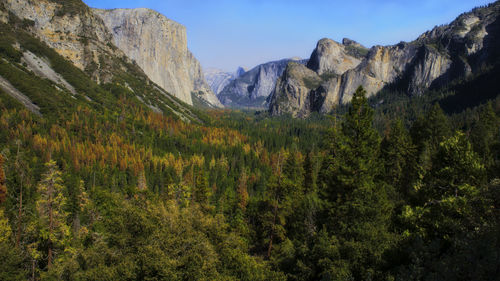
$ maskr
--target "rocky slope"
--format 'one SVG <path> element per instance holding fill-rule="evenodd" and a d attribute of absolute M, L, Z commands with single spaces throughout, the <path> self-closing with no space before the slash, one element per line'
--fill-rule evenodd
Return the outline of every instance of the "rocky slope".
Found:
<path fill-rule="evenodd" d="M 287 65 L 291 61 L 295 61 L 304 65 L 307 61 L 296 58 L 286 59 L 278 61 L 269 62 L 258 66 L 246 72 L 242 75 L 230 82 L 218 95 L 219 99 L 224 105 L 232 107 L 242 107 L 265 108 L 267 105 L 268 98 L 274 89 L 278 78 L 282 75 Z"/>
<path fill-rule="evenodd" d="M 8 94 L 25 105 L 31 98 L 35 106 L 52 98 L 39 96 L 43 91 L 30 95 L 19 81 L 33 79 L 43 84 L 52 83 L 54 100 L 67 100 L 66 94 L 70 95 L 69 101 L 88 103 L 98 107 L 109 107 L 116 98 L 117 93 L 134 95 L 143 104 L 155 111 L 174 115 L 188 122 L 200 120 L 189 107 L 154 83 L 137 64 L 113 44 L 113 37 L 101 18 L 79 0 L 0 0 L 0 25 L 2 34 L 0 42 L 2 50 L 6 50 L 15 55 L 12 62 L 2 61 L 4 74 L 0 74 L 0 79 L 11 83 L 2 83 L 0 87 Z M 194 86 L 206 84 L 201 74 L 201 68 L 191 54 L 189 58 L 195 66 L 190 71 Z M 47 111 L 47 105 L 40 112 Z M 37 108 L 27 106 L 32 111 Z M 115 96 L 107 96 L 114 92 Z M 11 89 L 17 87 L 17 92 Z M 21 71 L 13 76 L 16 71 Z"/>
<path fill-rule="evenodd" d="M 463 14 L 450 24 L 437 27 L 409 43 L 402 42 L 392 46 L 375 46 L 368 50 L 351 40 L 346 39 L 340 44 L 328 39 L 321 39 L 312 54 L 307 68 L 315 73 L 315 80 L 320 79 L 319 83 L 312 84 L 306 93 L 300 80 L 311 79 L 312 73 L 304 71 L 294 76 L 284 75 L 280 79 L 271 98 L 269 111 L 274 115 L 286 113 L 301 117 L 306 116 L 312 111 L 328 112 L 338 104 L 349 102 L 355 89 L 361 85 L 366 89 L 369 95 L 374 95 L 387 86 L 406 92 L 410 95 L 418 95 L 430 88 L 440 86 L 459 78 L 463 78 L 495 62 L 499 55 L 500 1 L 486 7 L 478 8 L 468 13 Z M 290 64 L 288 68 L 296 68 L 296 65 Z"/>
<path fill-rule="evenodd" d="M 95 15 L 84 3 L 78 0 L 67 1 L 67 3 L 61 4 L 57 1 L 51 0 L 1 0 L 7 11 L 13 14 L 30 26 L 30 30 L 45 43 L 58 52 L 59 54 L 73 62 L 74 65 L 90 74 L 98 82 L 110 82 L 112 78 L 111 67 L 112 62 L 109 59 L 109 55 L 113 55 L 122 59 L 126 59 L 124 54 L 120 52 L 115 52 L 114 46 L 107 44 L 112 42 L 112 37 L 100 18 Z"/>
<path fill-rule="evenodd" d="M 186 30 L 184 26 L 169 19 L 159 13 L 149 9 L 121 9 L 105 10 L 93 9 L 94 13 L 100 17 L 112 34 L 114 44 L 141 67 L 151 80 L 183 101 L 192 105 L 192 92 L 203 92 L 202 97 L 213 106 L 220 107 L 221 105 L 206 82 L 204 78 L 200 64 L 188 49 Z"/>

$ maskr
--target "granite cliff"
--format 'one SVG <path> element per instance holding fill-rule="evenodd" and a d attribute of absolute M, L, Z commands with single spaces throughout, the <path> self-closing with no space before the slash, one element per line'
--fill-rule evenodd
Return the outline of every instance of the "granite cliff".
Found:
<path fill-rule="evenodd" d="M 198 94 L 215 108 L 222 106 L 206 82 L 200 64 L 188 49 L 187 42 L 186 28 L 182 25 L 167 18 L 159 13 L 149 9 L 140 8 L 138 9 L 118 9 L 108 10 L 92 9 L 92 11 L 102 19 L 105 25 L 111 32 L 114 44 L 141 67 L 151 80 L 173 95 L 185 102 L 192 105 L 192 94 Z"/>
<path fill-rule="evenodd" d="M 217 96 L 229 83 L 245 73 L 247 69 L 240 67 L 234 72 L 227 72 L 219 69 L 211 68 L 205 70 L 204 73 L 205 79 L 212 90 Z"/>
<path fill-rule="evenodd" d="M 297 58 L 291 59 L 285 59 L 261 64 L 246 72 L 230 82 L 218 95 L 220 101 L 225 105 L 231 107 L 242 107 L 263 108 L 267 107 L 269 97 L 276 85 L 277 80 L 283 73 L 288 63 L 292 61 L 304 64 L 308 61 Z"/>
<path fill-rule="evenodd" d="M 375 46 L 368 50 L 352 40 L 344 39 L 342 45 L 329 39 L 323 39 L 319 41 L 307 65 L 308 70 L 297 71 L 297 65 L 289 64 L 283 76 L 279 80 L 271 97 L 269 111 L 274 115 L 288 113 L 300 117 L 308 116 L 311 111 L 328 112 L 338 105 L 348 103 L 357 87 L 362 85 L 370 96 L 389 86 L 411 95 L 420 95 L 430 88 L 441 86 L 460 78 L 464 78 L 496 61 L 499 56 L 500 2 L 496 2 L 486 7 L 477 8 L 470 12 L 462 14 L 450 24 L 437 27 L 409 43 L 402 42 L 391 46 Z M 302 81 L 316 81 L 308 84 Z"/>
<path fill-rule="evenodd" d="M 15 70 L 21 68 L 23 73 L 36 79 L 44 79 L 53 83 L 54 90 L 53 97 L 69 94 L 72 99 L 102 107 L 110 106 L 109 102 L 121 95 L 134 95 L 137 100 L 156 112 L 171 114 L 188 122 L 200 120 L 190 107 L 155 83 L 137 64 L 115 45 L 113 35 L 100 17 L 80 0 L 68 0 L 64 1 L 50 0 L 0 0 L 0 24 L 2 24 L 5 48 L 16 54 L 16 59 L 22 65 L 12 66 Z M 33 97 L 22 91 L 13 83 L 11 73 L 2 73 L 0 77 L 0 88 L 12 97 L 18 100 L 34 113 L 43 113 L 44 107 L 39 111 L 36 98 L 40 104 L 40 96 Z M 201 75 L 201 68 L 193 55 L 187 54 L 192 66 L 188 71 L 192 78 L 193 86 L 200 90 L 206 83 Z M 192 94 L 205 102 L 212 98 L 213 104 L 219 104 L 215 96 L 201 91 Z M 113 97 L 106 96 L 111 92 L 115 93 Z"/>
<path fill-rule="evenodd" d="M 137 64 L 141 69 L 133 72 L 143 72 L 152 81 L 169 93 L 192 106 L 192 95 L 196 95 L 214 107 L 222 106 L 205 81 L 200 64 L 188 49 L 185 28 L 181 25 L 170 20 L 158 13 L 147 9 L 123 10 L 119 9 L 107 11 L 91 9 L 79 0 L 72 0 L 63 2 L 52 0 L 1 0 L 6 10 L 24 22 L 32 33 L 42 41 L 76 66 L 87 73 L 98 83 L 108 83 L 113 81 L 117 69 L 125 70 L 133 64 Z M 8 12 L 0 16 L 0 21 L 6 23 L 9 17 Z"/>

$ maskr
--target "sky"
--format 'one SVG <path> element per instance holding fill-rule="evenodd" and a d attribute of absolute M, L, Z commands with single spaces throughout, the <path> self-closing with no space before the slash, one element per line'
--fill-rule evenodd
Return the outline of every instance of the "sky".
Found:
<path fill-rule="evenodd" d="M 475 7 L 493 2 L 492 0 L 82 0 L 88 5 L 95 8 L 150 8 L 158 11 L 167 17 L 186 26 L 189 48 L 201 63 L 203 68 L 216 68 L 227 71 L 234 71 L 240 66 L 248 68 L 270 61 L 294 57 L 309 58 L 319 38 L 330 38 L 339 42 L 346 37 L 354 40 L 368 47 L 376 45 L 388 45 L 416 39 L 419 35 L 437 25 L 449 23 L 459 15 Z"/>

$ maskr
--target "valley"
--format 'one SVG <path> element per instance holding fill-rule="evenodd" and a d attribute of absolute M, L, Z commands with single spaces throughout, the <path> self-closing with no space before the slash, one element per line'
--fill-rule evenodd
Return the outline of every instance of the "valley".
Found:
<path fill-rule="evenodd" d="M 413 41 L 385 46 L 366 47 L 347 37 L 341 43 L 325 38 L 318 41 L 309 58 L 286 58 L 231 72 L 204 68 L 188 47 L 186 27 L 151 9 L 94 9 L 79 0 L 0 0 L 0 261 L 0 280 L 497 280 L 500 266 L 500 91 L 499 1 L 463 13 L 449 24 L 435 27 Z"/>

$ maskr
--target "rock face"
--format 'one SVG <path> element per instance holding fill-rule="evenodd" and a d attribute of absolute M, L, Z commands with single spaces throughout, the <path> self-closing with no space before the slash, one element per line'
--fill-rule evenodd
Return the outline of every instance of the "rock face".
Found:
<path fill-rule="evenodd" d="M 355 55 L 356 54 L 351 55 L 348 51 L 350 46 L 354 46 L 355 42 L 349 40 L 349 45 L 340 44 L 330 39 L 321 39 L 318 43 L 316 48 L 313 52 L 307 66 L 311 69 L 315 71 L 320 75 L 325 74 L 333 74 L 340 75 L 349 70 L 354 68 L 360 64 L 362 57 Z M 358 48 L 363 48 L 360 44 Z"/>
<path fill-rule="evenodd" d="M 188 49 L 186 31 L 185 27 L 165 17 L 159 13 L 149 9 L 139 8 L 141 9 L 123 9 L 105 10 L 93 9 L 94 13 L 100 17 L 112 34 L 114 44 L 141 67 L 151 80 L 183 101 L 192 105 L 192 92 L 203 92 L 202 96 L 213 106 L 220 107 L 220 103 L 211 90 L 204 78 L 200 64 Z"/>
<path fill-rule="evenodd" d="M 271 110 L 277 114 L 290 113 L 295 117 L 301 117 L 306 116 L 309 112 L 315 108 L 316 104 L 309 93 L 320 85 L 322 81 L 318 74 L 304 65 L 294 62 L 289 62 L 283 75 L 277 80 L 275 92 L 280 92 L 279 96 L 272 95 L 271 98 L 274 102 L 271 105 Z M 285 102 L 290 100 L 295 102 Z"/>
<path fill-rule="evenodd" d="M 278 78 L 282 75 L 286 68 L 287 64 L 291 61 L 295 61 L 301 64 L 305 64 L 307 61 L 295 58 L 293 59 L 287 59 L 265 63 L 258 66 L 244 73 L 229 83 L 218 95 L 219 99 L 224 105 L 232 107 L 242 107 L 263 108 L 267 107 L 267 102 L 276 85 Z"/>
<path fill-rule="evenodd" d="M 450 24 L 438 27 L 422 35 L 411 43 L 401 43 L 391 46 L 375 46 L 368 50 L 359 44 L 349 39 L 344 39 L 342 45 L 326 38 L 320 40 L 312 54 L 307 67 L 321 79 L 316 88 L 312 88 L 304 95 L 300 80 L 309 79 L 312 74 L 303 70 L 295 75 L 282 76 L 271 98 L 269 111 L 274 115 L 289 113 L 295 116 L 307 116 L 311 111 L 328 112 L 341 103 L 348 103 L 357 87 L 361 85 L 366 89 L 369 95 L 374 95 L 385 87 L 392 86 L 411 95 L 420 95 L 427 89 L 448 83 L 458 78 L 464 78 L 492 62 L 496 61 L 500 56 L 500 21 L 500 2 L 496 2 L 486 7 L 478 8 L 469 13 L 463 14 Z M 288 68 L 296 68 L 296 65 L 289 64 Z M 303 103 L 310 100 L 311 104 Z M 300 95 L 290 94 L 300 92 Z"/>
<path fill-rule="evenodd" d="M 232 73 L 217 69 L 208 69 L 204 71 L 204 75 L 207 82 L 213 92 L 217 95 L 232 81 L 242 75 L 247 71 L 241 67 L 239 67 L 236 72 Z"/>

